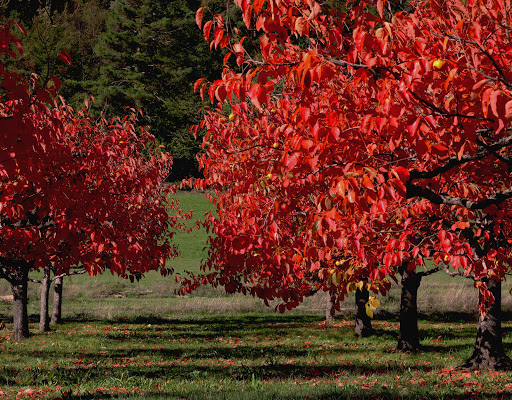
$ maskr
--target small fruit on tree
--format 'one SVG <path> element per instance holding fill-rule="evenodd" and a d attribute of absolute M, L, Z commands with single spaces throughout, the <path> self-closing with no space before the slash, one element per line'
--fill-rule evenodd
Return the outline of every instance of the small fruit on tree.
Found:
<path fill-rule="evenodd" d="M 445 66 L 446 62 L 445 60 L 437 59 L 433 61 L 433 65 L 432 63 L 434 69 L 439 70 L 443 68 Z"/>

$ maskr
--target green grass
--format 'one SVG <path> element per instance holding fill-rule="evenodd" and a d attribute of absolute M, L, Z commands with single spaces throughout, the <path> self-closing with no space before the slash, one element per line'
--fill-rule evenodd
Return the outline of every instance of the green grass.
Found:
<path fill-rule="evenodd" d="M 204 249 L 207 245 L 207 239 L 208 235 L 204 229 L 195 229 L 190 232 L 179 232 L 174 236 L 174 241 L 179 247 L 181 254 L 177 259 L 169 261 L 169 265 L 178 272 L 186 271 L 190 271 L 195 273 L 199 272 L 200 260 L 208 254 Z M 180 202 L 182 209 L 186 212 L 193 209 L 193 218 L 186 222 L 188 227 L 192 227 L 196 221 L 204 218 L 205 213 L 212 210 L 212 206 L 203 193 L 191 192 L 179 192 L 176 196 Z"/>
<path fill-rule="evenodd" d="M 69 392 L 73 399 L 131 398 L 136 399 L 327 399 L 341 398 L 422 399 L 461 398 L 507 398 L 512 395 L 511 373 L 470 373 L 457 371 L 453 369 L 469 356 L 474 338 L 474 325 L 463 321 L 441 322 L 420 321 L 425 351 L 417 354 L 403 355 L 392 352 L 396 340 L 397 322 L 375 321 L 376 335 L 362 340 L 354 336 L 352 321 L 338 320 L 332 328 L 327 328 L 315 314 L 285 315 L 228 313 L 211 316 L 177 313 L 173 319 L 141 318 L 124 321 L 85 321 L 65 323 L 49 334 L 38 334 L 19 344 L 12 341 L 8 330 L 0 334 L 0 389 L 14 399 L 17 394 L 28 389 L 35 390 L 38 398 L 60 398 Z M 505 336 L 506 346 L 511 347 L 511 338 Z M 511 330 L 512 324 L 507 323 L 504 328 Z"/>

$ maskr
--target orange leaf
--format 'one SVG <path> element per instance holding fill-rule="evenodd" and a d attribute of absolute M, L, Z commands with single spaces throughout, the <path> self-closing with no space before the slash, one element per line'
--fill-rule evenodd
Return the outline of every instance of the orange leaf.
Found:
<path fill-rule="evenodd" d="M 295 22 L 295 28 L 296 32 L 300 35 L 305 35 L 308 31 L 308 24 L 307 20 L 303 17 L 298 17 Z"/>
<path fill-rule="evenodd" d="M 370 190 L 374 190 L 374 186 L 370 178 L 366 175 L 364 175 L 362 181 L 363 186 L 368 189 Z"/>
<path fill-rule="evenodd" d="M 377 9 L 380 17 L 383 18 L 384 16 L 384 11 L 385 1 L 383 0 L 378 0 L 377 3 Z"/>

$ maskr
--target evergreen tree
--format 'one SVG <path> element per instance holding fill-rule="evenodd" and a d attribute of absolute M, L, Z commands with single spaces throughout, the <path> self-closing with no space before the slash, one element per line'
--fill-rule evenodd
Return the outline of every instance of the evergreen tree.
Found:
<path fill-rule="evenodd" d="M 37 0 L 26 4 L 39 4 L 40 8 L 29 9 L 23 1 L 11 1 L 3 9 L 3 20 L 13 19 L 20 22 L 26 28 L 27 36 L 21 37 L 24 51 L 22 57 L 13 63 L 13 59 L 2 59 L 5 65 L 9 65 L 11 69 L 25 76 L 35 73 L 40 76 L 39 85 L 48 84 L 49 75 L 56 75 L 62 82 L 61 93 L 73 106 L 82 107 L 84 100 L 91 96 L 91 81 L 95 81 L 99 74 L 98 61 L 93 50 L 99 35 L 103 32 L 106 15 L 108 10 L 109 0 L 83 0 L 49 1 Z M 72 63 L 70 67 L 59 60 L 58 54 L 64 51 L 70 54 Z"/>
<path fill-rule="evenodd" d="M 200 5 L 200 0 L 177 0 L 170 2 L 163 0 L 115 0 L 106 19 L 106 31 L 101 35 L 95 48 L 97 56 L 101 59 L 100 75 L 92 92 L 98 94 L 96 105 L 109 115 L 119 114 L 126 106 L 142 109 L 145 116 L 143 123 L 149 125 L 153 134 L 167 145 L 168 150 L 174 158 L 175 164 L 171 180 L 178 179 L 197 174 L 195 155 L 199 149 L 199 141 L 194 140 L 189 131 L 189 127 L 201 119 L 198 111 L 201 107 L 200 99 L 193 91 L 193 84 L 196 79 L 210 75 L 221 67 L 220 55 L 212 56 L 195 22 L 195 11 Z"/>

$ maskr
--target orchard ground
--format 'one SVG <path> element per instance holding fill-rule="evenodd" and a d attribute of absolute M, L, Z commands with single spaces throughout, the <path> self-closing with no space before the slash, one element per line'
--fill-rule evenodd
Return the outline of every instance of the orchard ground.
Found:
<path fill-rule="evenodd" d="M 185 296 L 175 295 L 175 278 L 149 274 L 137 284 L 107 275 L 92 278 L 83 275 L 65 278 L 63 315 L 65 322 L 46 334 L 37 333 L 38 303 L 38 285 L 30 284 L 31 338 L 21 343 L 13 342 L 11 335 L 11 306 L 7 299 L 10 294 L 8 284 L 0 285 L 0 316 L 5 319 L 7 328 L 0 332 L 0 397 L 17 398 L 72 398 L 76 399 L 133 398 L 150 399 L 187 398 L 262 398 L 296 399 L 367 398 L 510 398 L 512 394 L 512 373 L 472 373 L 453 370 L 471 354 L 475 331 L 477 293 L 468 279 L 452 278 L 441 272 L 424 279 L 419 291 L 420 327 L 424 351 L 418 354 L 404 355 L 393 353 L 398 331 L 397 311 L 400 292 L 396 287 L 382 302 L 382 307 L 373 323 L 377 334 L 363 340 L 354 336 L 352 318 L 353 298 L 348 298 L 333 327 L 327 328 L 324 323 L 326 296 L 320 292 L 295 310 L 282 315 L 276 314 L 259 300 L 239 295 L 225 295 L 221 289 L 204 288 Z M 171 264 L 178 271 L 191 270 L 197 273 L 205 244 L 206 232 L 199 231 L 180 235 L 176 238 L 183 254 Z M 184 210 L 194 209 L 197 218 L 210 207 L 202 193 L 179 193 Z M 510 284 L 506 282 L 504 290 L 505 334 L 504 342 L 508 351 L 512 350 L 512 299 L 508 292 Z"/>

